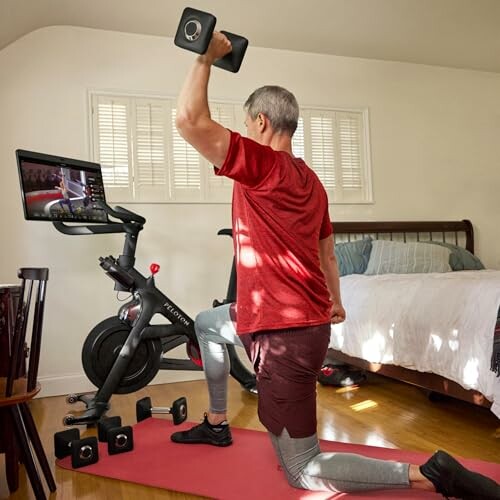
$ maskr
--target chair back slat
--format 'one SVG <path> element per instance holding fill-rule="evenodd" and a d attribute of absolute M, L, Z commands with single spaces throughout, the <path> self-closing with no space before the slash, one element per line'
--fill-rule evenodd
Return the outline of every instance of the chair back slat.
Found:
<path fill-rule="evenodd" d="M 25 329 L 26 317 L 25 311 L 26 309 L 26 284 L 25 280 L 22 280 L 14 327 L 9 364 L 6 383 L 5 396 L 8 397 L 12 396 L 14 381 L 19 375 L 19 359 L 21 358 L 21 354 L 24 341 L 26 328 Z"/>
<path fill-rule="evenodd" d="M 38 288 L 37 299 L 35 305 L 35 309 L 33 321 L 33 330 L 30 353 L 28 373 L 27 390 L 31 391 L 36 388 L 41 345 L 41 339 L 44 311 L 45 301 L 46 281 L 40 281 Z"/>
<path fill-rule="evenodd" d="M 36 297 L 31 320 L 32 324 L 31 341 L 29 351 L 29 363 L 26 375 L 28 393 L 36 387 L 37 381 L 44 311 L 46 288 L 46 283 L 48 279 L 48 268 L 20 268 L 17 275 L 21 280 L 21 288 L 14 330 L 14 335 L 6 384 L 5 396 L 9 397 L 13 394 L 14 381 L 25 374 L 26 368 L 25 346 L 27 329 L 30 321 L 30 312 L 33 298 Z"/>

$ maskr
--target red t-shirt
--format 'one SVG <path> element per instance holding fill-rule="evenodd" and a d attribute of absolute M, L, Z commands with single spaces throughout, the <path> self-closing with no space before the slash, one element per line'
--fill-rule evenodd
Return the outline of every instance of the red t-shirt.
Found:
<path fill-rule="evenodd" d="M 230 145 L 226 160 L 220 169 L 215 169 L 215 174 L 226 176 L 234 180 L 232 211 L 232 220 L 237 272 L 237 334 L 254 333 L 259 331 L 319 325 L 330 321 L 330 296 L 319 262 L 319 240 L 328 237 L 332 232 L 328 209 L 327 195 L 317 176 L 302 160 L 260 144 L 231 131 Z"/>

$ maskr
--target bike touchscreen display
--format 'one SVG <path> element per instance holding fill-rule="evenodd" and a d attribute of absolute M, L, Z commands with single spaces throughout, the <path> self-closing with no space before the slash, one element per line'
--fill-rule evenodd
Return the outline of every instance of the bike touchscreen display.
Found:
<path fill-rule="evenodd" d="M 99 202 L 105 202 L 105 193 L 100 164 L 21 150 L 16 150 L 24 212 L 26 220 L 41 220 L 86 223 L 105 223 L 109 222 L 107 215 L 103 209 L 99 207 Z"/>

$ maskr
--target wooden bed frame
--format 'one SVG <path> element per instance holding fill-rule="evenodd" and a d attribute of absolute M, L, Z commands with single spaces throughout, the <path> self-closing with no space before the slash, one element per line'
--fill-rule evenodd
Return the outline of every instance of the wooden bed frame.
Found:
<path fill-rule="evenodd" d="M 464 247 L 474 254 L 474 240 L 473 227 L 469 219 L 461 221 L 431 221 L 427 222 L 413 221 L 381 222 L 334 222 L 333 226 L 336 242 L 351 241 L 369 236 L 375 239 L 388 239 L 396 241 L 437 241 L 450 243 Z M 489 408 L 492 403 L 477 391 L 465 389 L 455 382 L 438 375 L 430 373 L 425 373 L 393 365 L 371 363 L 363 359 L 352 357 L 334 349 L 329 349 L 328 357 L 353 366 L 396 379 L 418 386 L 434 393 L 443 394 Z"/>

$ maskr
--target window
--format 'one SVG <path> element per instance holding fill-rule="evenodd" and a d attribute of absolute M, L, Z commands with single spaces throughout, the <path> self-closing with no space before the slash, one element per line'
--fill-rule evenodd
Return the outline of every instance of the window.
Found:
<path fill-rule="evenodd" d="M 101 164 L 107 197 L 115 202 L 231 203 L 232 180 L 214 175 L 213 169 L 178 133 L 175 126 L 176 110 L 176 99 L 121 96 L 91 93 L 93 152 L 95 160 Z M 372 201 L 368 148 L 366 111 L 321 110 L 303 107 L 297 130 L 292 140 L 293 154 L 303 158 L 315 171 L 327 190 L 330 203 L 359 203 Z M 230 129 L 245 133 L 243 105 L 218 102 L 209 102 L 213 119 Z"/>
<path fill-rule="evenodd" d="M 364 203 L 372 201 L 371 178 L 367 136 L 368 122 L 366 111 L 354 111 L 324 110 L 308 108 L 302 108 L 297 130 L 293 137 L 292 148 L 295 155 L 303 158 L 310 167 L 315 171 L 328 193 L 330 203 Z"/>

